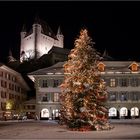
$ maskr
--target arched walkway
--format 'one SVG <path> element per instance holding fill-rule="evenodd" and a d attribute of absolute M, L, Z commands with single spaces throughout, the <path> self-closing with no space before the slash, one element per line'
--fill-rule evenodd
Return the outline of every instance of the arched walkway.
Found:
<path fill-rule="evenodd" d="M 139 115 L 139 109 L 137 107 L 133 107 L 132 109 L 131 107 L 131 117 L 138 117 Z"/>
<path fill-rule="evenodd" d="M 40 119 L 49 119 L 49 110 L 45 108 L 41 110 Z"/>
<path fill-rule="evenodd" d="M 126 118 L 128 115 L 128 109 L 126 107 L 122 107 L 120 110 L 120 118 Z"/>
<path fill-rule="evenodd" d="M 109 117 L 117 117 L 117 109 L 115 107 L 111 107 L 109 110 Z"/>

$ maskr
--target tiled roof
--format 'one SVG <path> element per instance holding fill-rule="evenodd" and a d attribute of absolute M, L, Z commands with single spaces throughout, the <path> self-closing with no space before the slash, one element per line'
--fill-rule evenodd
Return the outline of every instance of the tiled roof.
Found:
<path fill-rule="evenodd" d="M 49 52 L 48 53 L 48 54 L 52 53 L 63 54 L 68 55 L 70 52 L 70 50 L 68 49 L 58 47 L 54 46 L 53 46 Z"/>
<path fill-rule="evenodd" d="M 50 67 L 41 69 L 38 70 L 27 74 L 30 75 L 45 75 L 51 73 L 63 73 L 63 66 L 64 62 L 59 62 L 54 65 Z"/>
<path fill-rule="evenodd" d="M 105 65 L 105 71 L 109 72 L 113 72 L 117 71 L 122 72 L 131 72 L 131 69 L 130 71 L 129 66 L 134 62 L 132 61 L 103 61 L 103 62 Z M 63 66 L 65 62 L 58 62 L 58 63 L 50 67 L 41 69 L 38 70 L 30 73 L 27 75 L 46 75 L 50 73 L 50 74 L 52 73 L 54 74 L 59 73 L 63 73 Z"/>

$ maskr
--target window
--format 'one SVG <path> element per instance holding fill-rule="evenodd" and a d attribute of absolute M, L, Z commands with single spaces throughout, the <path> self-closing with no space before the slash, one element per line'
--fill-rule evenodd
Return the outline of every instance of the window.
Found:
<path fill-rule="evenodd" d="M 110 93 L 109 96 L 109 100 L 112 101 L 116 101 L 116 93 Z"/>
<path fill-rule="evenodd" d="M 20 87 L 17 87 L 17 92 L 20 92 Z"/>
<path fill-rule="evenodd" d="M 131 69 L 133 71 L 137 71 L 138 69 L 138 68 L 137 64 L 132 64 Z"/>
<path fill-rule="evenodd" d="M 14 90 L 14 84 L 12 84 L 11 90 Z"/>
<path fill-rule="evenodd" d="M 127 94 L 125 93 L 121 93 L 120 100 L 123 101 L 127 101 Z"/>
<path fill-rule="evenodd" d="M 124 87 L 128 86 L 128 79 L 124 78 L 125 79 L 121 79 L 120 81 L 120 83 L 121 81 L 120 86 Z"/>
<path fill-rule="evenodd" d="M 134 101 L 138 101 L 139 99 L 138 95 L 140 95 L 136 92 L 133 92 L 132 95 L 132 100 Z"/>
<path fill-rule="evenodd" d="M 1 81 L 1 87 L 2 87 L 6 88 L 7 86 L 7 82 L 2 80 Z"/>
<path fill-rule="evenodd" d="M 48 102 L 48 100 L 47 96 L 43 96 L 42 101 L 44 101 Z"/>
<path fill-rule="evenodd" d="M 3 77 L 3 73 L 4 72 L 0 71 L 0 77 Z"/>
<path fill-rule="evenodd" d="M 15 91 L 17 91 L 17 86 L 15 84 Z"/>
<path fill-rule="evenodd" d="M 46 102 L 50 101 L 50 93 L 46 93 L 42 98 L 43 103 L 45 101 Z"/>
<path fill-rule="evenodd" d="M 12 75 L 8 74 L 8 79 L 11 80 L 11 76 Z"/>
<path fill-rule="evenodd" d="M 131 86 L 136 87 L 138 86 L 138 78 L 132 78 L 131 81 Z"/>
<path fill-rule="evenodd" d="M 11 91 L 11 83 L 9 83 L 9 88 Z"/>
<path fill-rule="evenodd" d="M 6 103 L 5 102 L 1 102 L 1 109 L 4 110 L 6 109 Z"/>
<path fill-rule="evenodd" d="M 7 96 L 6 97 L 6 92 L 2 91 L 1 92 L 1 98 L 6 98 Z"/>
<path fill-rule="evenodd" d="M 59 102 L 59 93 L 54 93 L 54 102 Z"/>
<path fill-rule="evenodd" d="M 5 77 L 7 80 L 9 76 L 8 73 L 5 73 Z"/>
<path fill-rule="evenodd" d="M 104 65 L 105 64 L 99 64 L 98 66 L 98 70 L 102 72 L 105 70 Z"/>
<path fill-rule="evenodd" d="M 115 79 L 110 79 L 110 87 L 115 87 L 116 86 L 116 82 Z"/>
<path fill-rule="evenodd" d="M 9 95 L 9 99 L 13 98 L 12 97 L 10 92 Z"/>
<path fill-rule="evenodd" d="M 52 87 L 57 87 L 59 84 L 59 80 L 54 80 L 54 86 Z"/>
<path fill-rule="evenodd" d="M 16 77 L 13 76 L 12 79 L 12 81 L 16 82 Z"/>
<path fill-rule="evenodd" d="M 48 87 L 47 80 L 43 80 L 42 87 Z"/>

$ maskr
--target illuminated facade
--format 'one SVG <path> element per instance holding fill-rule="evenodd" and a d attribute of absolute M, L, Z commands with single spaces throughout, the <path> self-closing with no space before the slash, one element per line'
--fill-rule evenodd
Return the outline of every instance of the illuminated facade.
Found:
<path fill-rule="evenodd" d="M 109 93 L 108 97 L 109 117 L 112 118 L 127 118 L 138 117 L 140 116 L 139 112 L 140 108 L 140 66 L 139 68 L 140 63 L 129 61 L 105 61 L 98 64 L 98 67 L 104 80 L 106 81 L 107 89 Z"/>
<path fill-rule="evenodd" d="M 36 18 L 34 24 L 32 25 L 32 29 L 28 32 L 26 31 L 25 26 L 23 28 L 21 32 L 21 38 L 20 55 L 20 61 L 28 60 L 34 58 L 38 58 L 45 54 L 47 54 L 52 47 L 54 46 L 58 47 L 63 48 L 63 44 L 64 38 L 59 26 L 56 36 L 53 32 L 47 23 L 43 21 L 38 18 Z"/>
<path fill-rule="evenodd" d="M 108 92 L 108 99 L 107 103 L 109 108 L 109 117 L 112 118 L 125 118 L 140 117 L 139 111 L 140 109 L 140 69 L 139 67 L 140 63 L 129 61 L 103 61 L 98 64 L 98 68 L 101 73 L 102 78 L 105 80 Z M 58 116 L 58 112 L 60 108 L 60 102 L 59 96 L 61 92 L 59 87 L 57 86 L 60 85 L 62 81 L 64 76 L 62 67 L 64 63 L 60 62 L 50 67 L 38 70 L 33 72 L 28 75 L 35 83 L 36 91 L 36 112 L 41 119 L 43 118 L 56 117 Z M 43 111 L 45 111 L 47 115 L 43 115 Z"/>
<path fill-rule="evenodd" d="M 39 119 L 50 119 L 48 118 L 57 119 L 58 117 L 58 116 L 60 108 L 60 99 L 59 97 L 61 92 L 59 87 L 58 86 L 62 83 L 64 75 L 63 76 L 63 71 L 62 66 L 63 62 L 60 62 L 48 68 L 46 68 L 29 73 L 28 75 L 31 79 L 31 80 L 35 82 L 36 94 L 36 114 L 38 115 Z"/>
<path fill-rule="evenodd" d="M 4 113 L 14 113 L 16 106 L 22 103 L 22 101 L 26 100 L 27 95 L 27 91 L 30 90 L 30 89 L 22 77 L 22 75 L 14 70 L 8 67 L 3 64 L 0 64 L 0 118 L 1 118 L 6 114 Z M 12 115 L 14 114 L 10 114 Z"/>

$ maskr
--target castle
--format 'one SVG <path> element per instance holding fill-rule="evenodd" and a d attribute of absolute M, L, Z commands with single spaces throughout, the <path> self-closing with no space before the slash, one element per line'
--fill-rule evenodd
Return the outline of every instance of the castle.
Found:
<path fill-rule="evenodd" d="M 27 61 L 30 59 L 35 58 L 35 59 L 39 58 L 45 54 L 47 54 L 49 51 L 53 46 L 61 48 L 63 48 L 64 44 L 64 37 L 61 31 L 60 27 L 58 27 L 58 30 L 56 36 L 53 32 L 47 23 L 43 21 L 37 17 L 36 17 L 34 22 L 32 26 L 32 28 L 28 33 L 25 27 L 24 25 L 20 34 L 21 34 L 21 38 L 20 53 L 20 62 Z"/>

